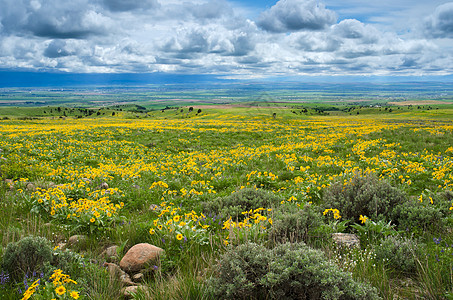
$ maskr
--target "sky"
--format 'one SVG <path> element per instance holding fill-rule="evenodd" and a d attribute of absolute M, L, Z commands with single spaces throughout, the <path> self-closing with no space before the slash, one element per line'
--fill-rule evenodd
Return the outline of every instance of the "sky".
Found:
<path fill-rule="evenodd" d="M 164 0 L 1 0 L 0 5 L 0 71 L 29 71 L 83 73 L 137 73 L 200 74 L 221 75 L 225 78 L 242 79 L 264 78 L 275 76 L 440 76 L 453 74 L 453 2 L 434 0 L 383 0 L 375 1 L 353 0 L 198 0 L 192 1 Z"/>

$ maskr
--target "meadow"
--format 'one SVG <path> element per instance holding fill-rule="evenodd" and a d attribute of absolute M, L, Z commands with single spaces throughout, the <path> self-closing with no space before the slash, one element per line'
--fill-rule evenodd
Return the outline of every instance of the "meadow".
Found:
<path fill-rule="evenodd" d="M 322 115 L 301 113 L 295 107 L 272 106 L 268 107 L 205 108 L 189 112 L 187 107 L 137 114 L 122 111 L 79 118 L 69 115 L 63 118 L 43 117 L 25 120 L 11 117 L 0 120 L 0 169 L 2 181 L 0 191 L 0 256 L 2 260 L 0 299 L 18 299 L 27 296 L 24 292 L 42 277 L 63 280 L 66 292 L 54 290 L 53 296 L 64 299 L 122 299 L 120 282 L 111 283 L 102 253 L 108 246 L 117 245 L 120 259 L 135 243 L 149 243 L 164 249 L 165 253 L 145 276 L 144 285 L 148 287 L 153 299 L 218 299 L 213 290 L 228 286 L 223 295 L 236 295 L 238 299 L 269 299 L 279 296 L 276 281 L 284 285 L 295 279 L 277 277 L 291 269 L 281 262 L 282 272 L 269 279 L 276 294 L 265 294 L 245 287 L 256 279 L 249 273 L 260 268 L 256 262 L 242 283 L 228 281 L 225 260 L 247 249 L 283 249 L 287 244 L 304 245 L 317 251 L 331 268 L 374 291 L 378 299 L 453 299 L 453 235 L 451 231 L 453 202 L 453 110 L 441 105 L 433 108 L 393 107 L 393 112 L 376 107 L 357 108 L 361 113 L 346 111 Z M 13 276 L 7 268 L 7 246 L 29 236 L 46 238 L 52 244 L 52 256 L 62 258 L 54 263 Z M 360 247 L 342 247 L 332 240 L 332 233 L 355 233 L 360 239 Z M 57 246 L 74 234 L 85 235 L 87 241 L 66 251 Z M 29 292 L 31 299 L 47 299 L 39 286 L 36 292 Z M 361 299 L 347 296 L 348 291 L 331 299 Z M 146 300 L 149 296 L 139 292 L 133 298 Z M 247 268 L 238 264 L 230 268 Z M 53 285 L 46 283 L 49 291 Z"/>

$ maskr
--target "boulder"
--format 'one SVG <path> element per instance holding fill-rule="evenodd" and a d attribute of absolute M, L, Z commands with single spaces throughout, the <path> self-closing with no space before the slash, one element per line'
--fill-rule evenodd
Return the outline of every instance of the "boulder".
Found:
<path fill-rule="evenodd" d="M 135 245 L 129 249 L 125 256 L 124 256 L 120 262 L 121 269 L 125 271 L 130 273 L 134 273 L 139 271 L 146 267 L 146 265 L 155 260 L 156 260 L 163 251 L 164 250 L 160 248 L 147 243 L 141 243 Z"/>
<path fill-rule="evenodd" d="M 356 234 L 338 233 L 333 233 L 332 235 L 332 239 L 340 246 L 344 246 L 349 247 L 351 248 L 356 247 L 360 248 L 360 241 Z"/>

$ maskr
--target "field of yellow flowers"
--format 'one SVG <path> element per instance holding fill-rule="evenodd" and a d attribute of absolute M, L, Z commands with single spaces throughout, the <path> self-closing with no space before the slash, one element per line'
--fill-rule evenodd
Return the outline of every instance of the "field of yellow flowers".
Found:
<path fill-rule="evenodd" d="M 329 259 L 354 277 L 372 284 L 383 298 L 404 297 L 453 298 L 453 237 L 451 232 L 453 201 L 449 196 L 453 188 L 453 122 L 449 120 L 424 118 L 371 118 L 355 116 L 342 117 L 278 118 L 229 114 L 215 114 L 190 118 L 158 118 L 132 119 L 123 118 L 11 120 L 0 120 L 0 175 L 3 181 L 0 222 L 0 237 L 3 249 L 10 243 L 30 234 L 45 236 L 56 245 L 75 233 L 87 235 L 89 244 L 83 255 L 95 260 L 103 249 L 111 244 L 122 245 L 123 251 L 137 243 L 147 242 L 163 248 L 166 252 L 160 267 L 160 277 L 151 277 L 147 283 L 158 298 L 178 297 L 171 293 L 193 293 L 202 299 L 205 281 L 213 271 L 209 269 L 224 251 L 247 240 L 267 244 L 279 217 L 277 210 L 286 206 L 301 210 L 312 207 L 321 223 L 307 234 L 303 241 L 314 247 L 323 250 Z M 421 209 L 406 214 L 424 214 L 442 212 L 443 226 L 417 226 L 417 221 L 403 223 L 376 215 L 345 216 L 341 207 L 325 206 L 326 193 L 335 184 L 346 187 L 357 178 L 372 176 L 398 190 Z M 393 266 L 377 247 L 386 243 L 388 238 L 416 241 L 422 251 L 415 258 L 415 268 L 409 273 Z M 265 192 L 270 201 L 238 207 L 217 204 L 229 202 L 232 196 L 246 191 Z M 329 238 L 332 232 L 356 233 L 361 239 L 361 249 L 339 250 Z M 96 291 L 81 284 L 76 295 L 90 299 L 112 296 L 105 291 Z M 5 290 L 18 288 L 9 286 L 0 290 L 0 295 L 10 295 Z M 73 279 L 81 274 L 69 274 Z"/>

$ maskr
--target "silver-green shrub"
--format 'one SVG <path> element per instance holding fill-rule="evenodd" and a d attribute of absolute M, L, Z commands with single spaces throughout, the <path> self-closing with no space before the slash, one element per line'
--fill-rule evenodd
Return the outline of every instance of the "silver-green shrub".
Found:
<path fill-rule="evenodd" d="M 52 249 L 49 241 L 42 237 L 37 237 L 31 236 L 23 238 L 17 242 L 8 244 L 2 259 L 2 268 L 10 273 L 12 280 L 18 280 L 22 278 L 22 276 L 28 272 L 36 272 L 41 271 L 45 263 L 52 261 Z"/>
<path fill-rule="evenodd" d="M 375 175 L 368 175 L 364 176 L 356 175 L 347 183 L 339 182 L 333 184 L 326 189 L 323 198 L 324 202 L 322 207 L 339 209 L 342 219 L 349 219 L 358 222 L 360 215 L 366 216 L 376 220 L 384 219 L 390 221 L 391 213 L 394 207 L 407 201 L 407 196 L 401 191 L 393 187 L 387 182 L 383 180 L 379 180 Z"/>
<path fill-rule="evenodd" d="M 374 251 L 376 260 L 384 262 L 387 265 L 393 268 L 394 270 L 405 273 L 409 275 L 415 273 L 417 269 L 417 259 L 421 254 L 421 248 L 415 240 L 408 238 L 397 236 L 388 236 L 387 238 L 383 239 L 379 245 L 374 245 Z"/>
<path fill-rule="evenodd" d="M 252 243 L 247 243 L 231 249 L 224 254 L 219 263 L 215 274 L 208 283 L 210 294 L 215 299 L 327 299 L 332 300 L 339 299 L 344 300 L 365 299 L 369 300 L 380 299 L 375 289 L 366 284 L 354 281 L 350 274 L 343 272 L 335 265 L 327 260 L 321 251 L 313 249 L 302 243 L 289 243 L 281 244 L 271 250 L 261 245 Z"/>
<path fill-rule="evenodd" d="M 269 235 L 270 240 L 275 243 L 296 242 L 307 242 L 310 236 L 322 223 L 321 214 L 315 210 L 312 206 L 307 204 L 302 208 L 295 205 L 282 205 L 275 209 L 273 213 L 273 225 L 270 230 Z"/>
<path fill-rule="evenodd" d="M 225 197 L 217 199 L 214 201 L 204 203 L 204 211 L 213 212 L 219 214 L 224 217 L 231 217 L 240 219 L 245 217 L 240 213 L 261 207 L 266 208 L 273 207 L 281 201 L 281 199 L 275 195 L 261 189 L 245 188 Z"/>

